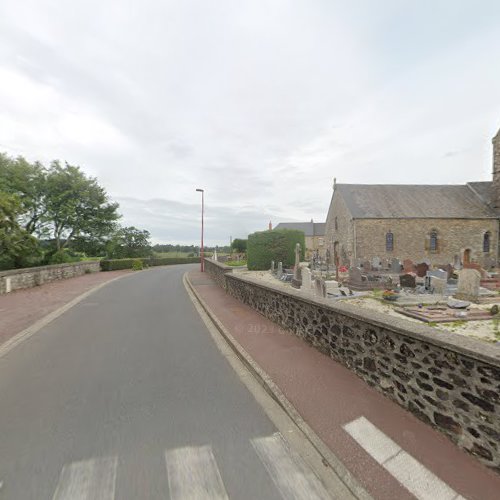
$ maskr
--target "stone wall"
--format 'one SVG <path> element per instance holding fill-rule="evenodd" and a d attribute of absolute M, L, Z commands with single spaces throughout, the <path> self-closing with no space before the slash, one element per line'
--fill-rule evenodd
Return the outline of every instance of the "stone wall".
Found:
<path fill-rule="evenodd" d="M 0 294 L 4 294 L 14 290 L 28 288 L 63 279 L 70 278 L 81 275 L 87 272 L 100 272 L 100 261 L 87 261 L 85 262 L 71 263 L 20 269 L 4 271 L 0 271 Z"/>
<path fill-rule="evenodd" d="M 493 204 L 496 208 L 500 207 L 500 129 L 493 139 L 492 138 L 493 150 L 493 197 Z"/>
<path fill-rule="evenodd" d="M 356 236 L 356 257 L 363 259 L 370 259 L 374 257 L 386 258 L 396 257 L 402 260 L 408 258 L 416 262 L 427 259 L 434 265 L 453 263 L 455 255 L 459 255 L 462 260 L 465 249 L 471 249 L 471 260 L 485 266 L 488 260 L 496 260 L 496 250 L 498 246 L 498 222 L 494 219 L 475 220 L 445 219 L 359 219 L 354 221 Z M 437 230 L 438 244 L 436 251 L 430 251 L 430 234 L 432 230 Z M 485 232 L 491 232 L 490 253 L 483 253 L 483 241 Z M 386 252 L 386 236 L 387 232 L 393 232 L 394 249 L 390 252 Z"/>
<path fill-rule="evenodd" d="M 222 263 L 215 261 L 211 259 L 205 259 L 204 262 L 205 271 L 216 281 L 218 285 L 225 289 L 226 285 L 225 274 L 232 273 L 233 268 Z"/>
<path fill-rule="evenodd" d="M 336 303 L 320 298 L 307 298 L 298 291 L 282 289 L 249 277 L 225 273 L 213 267 L 207 269 L 231 296 L 250 306 L 274 322 L 304 339 L 324 353 L 352 370 L 369 384 L 411 412 L 423 421 L 445 433 L 451 440 L 490 467 L 500 473 L 500 347 L 435 329 L 402 319 L 394 318 L 372 311 L 362 310 L 346 303 Z"/>

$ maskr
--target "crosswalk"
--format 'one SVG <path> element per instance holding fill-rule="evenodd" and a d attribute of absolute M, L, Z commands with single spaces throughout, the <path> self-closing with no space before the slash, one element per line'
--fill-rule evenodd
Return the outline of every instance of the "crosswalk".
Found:
<path fill-rule="evenodd" d="M 169 496 L 170 500 L 230 500 L 225 486 L 223 475 L 219 469 L 214 453 L 210 445 L 166 449 L 164 457 L 168 482 Z M 251 440 L 251 445 L 264 468 L 270 476 L 275 487 L 283 499 L 302 500 L 315 500 L 331 498 L 320 481 L 298 453 L 291 449 L 280 433 L 276 433 L 270 436 L 256 438 Z M 117 456 L 91 459 L 67 464 L 62 468 L 57 486 L 52 500 L 114 500 L 116 483 L 119 476 L 119 461 Z"/>

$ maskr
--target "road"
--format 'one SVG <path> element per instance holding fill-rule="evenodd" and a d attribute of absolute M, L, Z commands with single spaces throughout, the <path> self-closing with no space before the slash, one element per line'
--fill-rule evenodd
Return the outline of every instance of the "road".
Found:
<path fill-rule="evenodd" d="M 81 302 L 0 359 L 0 483 L 0 499 L 131 499 L 236 498 L 240 499 L 325 498 L 322 485 L 284 440 L 276 427 L 220 352 L 186 292 L 181 277 L 190 266 L 172 266 L 144 271 L 109 284 Z"/>

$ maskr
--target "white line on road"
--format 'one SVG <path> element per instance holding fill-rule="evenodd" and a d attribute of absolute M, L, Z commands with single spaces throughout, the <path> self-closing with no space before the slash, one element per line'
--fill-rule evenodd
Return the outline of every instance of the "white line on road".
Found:
<path fill-rule="evenodd" d="M 171 500 L 229 500 L 213 453 L 209 445 L 200 447 L 187 447 L 167 450 L 165 454 L 170 496 Z"/>
<path fill-rule="evenodd" d="M 280 433 L 276 433 L 270 437 L 256 438 L 251 440 L 253 446 L 266 469 L 279 491 L 282 497 L 286 500 L 304 500 L 327 499 L 330 497 L 321 483 L 304 461 L 297 453 L 290 449 Z"/>
<path fill-rule="evenodd" d="M 399 446 L 363 416 L 359 418 L 343 426 L 344 430 L 368 453 L 414 495 L 421 500 L 453 500 L 459 495 L 445 483 Z"/>
<path fill-rule="evenodd" d="M 115 495 L 115 489 L 117 462 L 117 457 L 107 457 L 72 463 L 64 466 L 61 472 L 57 488 L 54 495 L 53 500 L 113 500 Z"/>

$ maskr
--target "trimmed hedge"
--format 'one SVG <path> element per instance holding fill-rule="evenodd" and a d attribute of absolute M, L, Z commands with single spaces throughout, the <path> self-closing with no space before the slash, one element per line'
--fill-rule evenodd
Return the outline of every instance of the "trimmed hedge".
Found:
<path fill-rule="evenodd" d="M 142 262 L 143 267 L 170 265 L 179 264 L 200 263 L 200 257 L 193 257 L 191 258 L 134 258 L 101 260 L 101 271 L 107 271 L 129 269 L 133 268 L 135 262 L 139 261 Z"/>
<path fill-rule="evenodd" d="M 276 266 L 278 262 L 283 262 L 283 267 L 292 267 L 295 263 L 295 247 L 298 242 L 301 246 L 301 261 L 304 257 L 305 245 L 305 236 L 303 231 L 284 229 L 283 230 L 261 231 L 249 235 L 247 245 L 247 266 L 249 270 L 266 270 L 270 268 L 273 259 Z"/>

